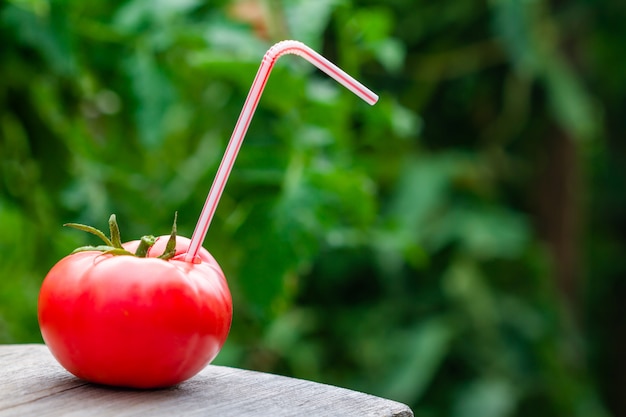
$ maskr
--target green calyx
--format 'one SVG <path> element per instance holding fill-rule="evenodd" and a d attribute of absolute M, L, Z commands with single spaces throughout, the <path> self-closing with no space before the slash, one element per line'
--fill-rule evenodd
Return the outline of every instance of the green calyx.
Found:
<path fill-rule="evenodd" d="M 73 253 L 88 251 L 98 251 L 104 254 L 119 255 L 127 255 L 146 258 L 149 249 L 154 245 L 157 239 L 155 236 L 150 235 L 142 237 L 135 253 L 133 253 L 123 248 L 121 238 L 119 227 L 117 223 L 115 214 L 112 214 L 109 219 L 110 238 L 101 231 L 91 226 L 75 223 L 69 223 L 62 225 L 93 234 L 100 238 L 104 243 L 104 245 L 79 247 L 72 252 Z M 158 258 L 165 260 L 173 258 L 176 252 L 177 217 L 177 213 L 175 213 L 172 230 L 164 251 Z"/>

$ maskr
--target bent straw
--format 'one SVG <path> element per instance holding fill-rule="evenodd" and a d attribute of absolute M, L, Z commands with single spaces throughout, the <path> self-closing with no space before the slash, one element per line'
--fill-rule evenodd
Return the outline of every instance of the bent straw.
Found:
<path fill-rule="evenodd" d="M 337 81 L 372 106 L 378 101 L 378 96 L 311 48 L 298 41 L 286 40 L 276 44 L 269 49 L 264 56 L 247 97 L 219 167 L 196 226 L 185 258 L 186 262 L 193 262 L 203 242 L 237 155 L 271 71 L 278 58 L 286 54 L 294 54 L 304 58 Z"/>

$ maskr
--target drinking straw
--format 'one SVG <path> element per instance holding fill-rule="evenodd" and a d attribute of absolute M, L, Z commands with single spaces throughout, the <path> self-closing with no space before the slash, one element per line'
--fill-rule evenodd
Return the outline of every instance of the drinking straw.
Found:
<path fill-rule="evenodd" d="M 378 96 L 318 53 L 301 42 L 292 40 L 286 40 L 276 44 L 269 49 L 263 58 L 230 139 L 192 236 L 190 244 L 184 260 L 188 262 L 193 262 L 203 242 L 241 145 L 272 69 L 277 59 L 286 54 L 294 54 L 304 58 L 358 96 L 372 106 L 378 101 Z"/>

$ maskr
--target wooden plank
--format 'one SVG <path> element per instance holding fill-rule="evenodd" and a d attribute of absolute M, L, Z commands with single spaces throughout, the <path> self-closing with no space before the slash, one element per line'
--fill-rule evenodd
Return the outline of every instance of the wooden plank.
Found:
<path fill-rule="evenodd" d="M 172 388 L 147 391 L 102 387 L 79 380 L 68 373 L 57 363 L 44 345 L 0 345 L 0 416 L 20 416 L 24 415 L 51 416 L 196 416 L 330 416 L 413 417 L 412 411 L 403 404 L 358 392 L 314 382 L 227 367 L 210 365 L 192 379 Z"/>

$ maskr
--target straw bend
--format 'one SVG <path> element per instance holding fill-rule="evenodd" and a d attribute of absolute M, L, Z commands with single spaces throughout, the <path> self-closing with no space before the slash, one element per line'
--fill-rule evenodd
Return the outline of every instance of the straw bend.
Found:
<path fill-rule="evenodd" d="M 194 262 L 198 251 L 203 242 L 223 191 L 227 180 L 252 118 L 254 112 L 260 99 L 261 94 L 267 82 L 270 72 L 278 58 L 285 54 L 294 54 L 304 58 L 365 101 L 371 105 L 375 104 L 378 100 L 378 96 L 362 84 L 336 66 L 311 48 L 301 42 L 292 40 L 286 40 L 273 45 L 266 53 L 258 70 L 238 119 L 213 183 L 208 195 L 192 237 L 185 259 L 188 262 Z"/>
<path fill-rule="evenodd" d="M 378 101 L 378 96 L 362 84 L 346 73 L 317 52 L 300 41 L 290 40 L 284 40 L 273 45 L 266 53 L 264 57 L 264 61 L 269 61 L 270 68 L 281 56 L 288 54 L 292 54 L 300 56 L 304 58 L 358 96 L 372 106 Z"/>

